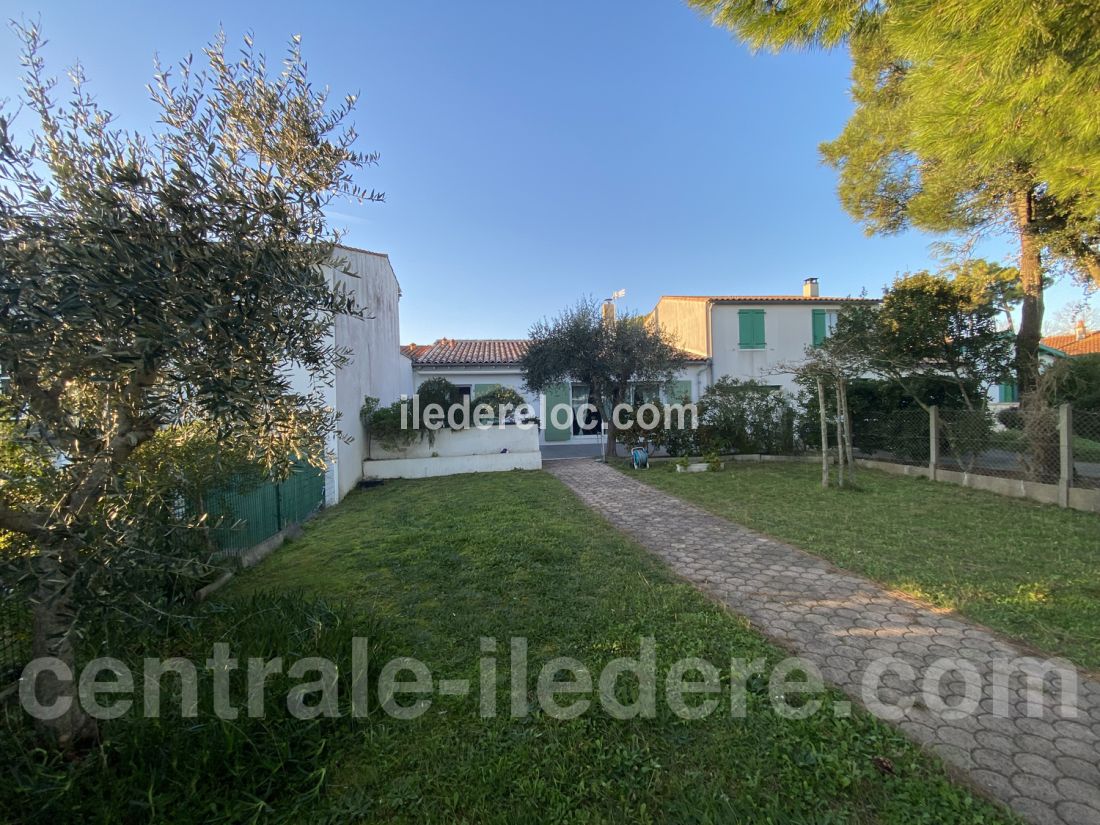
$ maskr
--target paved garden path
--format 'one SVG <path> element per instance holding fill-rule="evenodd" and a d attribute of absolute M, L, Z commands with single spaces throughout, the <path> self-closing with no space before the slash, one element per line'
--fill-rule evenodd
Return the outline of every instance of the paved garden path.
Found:
<path fill-rule="evenodd" d="M 589 460 L 547 462 L 546 469 L 570 487 L 585 504 L 661 558 L 677 573 L 752 622 L 763 633 L 817 665 L 825 678 L 864 705 L 862 682 L 871 663 L 893 657 L 912 666 L 915 678 L 887 673 L 869 698 L 897 711 L 897 723 L 910 738 L 931 749 L 988 795 L 1004 802 L 1030 823 L 1100 824 L 1100 684 L 1077 673 L 1076 716 L 1059 706 L 1058 680 L 1049 674 L 1040 716 L 1028 716 L 1023 672 L 1007 680 L 1008 690 L 997 693 L 995 675 L 1004 663 L 1029 654 L 955 615 L 935 611 L 783 543 L 741 527 L 633 479 L 601 463 Z M 980 697 L 970 692 L 977 709 L 966 713 L 920 702 L 906 711 L 896 706 L 908 697 L 924 697 L 919 687 L 927 676 L 943 672 L 942 657 L 960 657 L 973 665 L 982 685 Z M 961 708 L 967 686 L 958 673 L 947 673 L 940 692 L 946 705 Z"/>

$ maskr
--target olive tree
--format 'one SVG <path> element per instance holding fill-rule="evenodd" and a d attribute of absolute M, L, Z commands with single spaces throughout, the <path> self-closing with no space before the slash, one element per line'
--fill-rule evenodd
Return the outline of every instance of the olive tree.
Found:
<path fill-rule="evenodd" d="M 562 382 L 575 381 L 588 385 L 591 396 L 607 422 L 608 434 L 605 450 L 607 456 L 615 456 L 617 429 L 611 411 L 618 405 L 627 401 L 631 383 L 663 385 L 672 380 L 683 357 L 666 332 L 647 323 L 643 316 L 604 314 L 599 304 L 586 298 L 553 319 L 540 320 L 530 329 L 530 343 L 521 365 L 526 387 L 536 393 Z"/>
<path fill-rule="evenodd" d="M 205 49 L 201 68 L 189 56 L 174 72 L 157 64 L 148 90 L 159 114 L 156 126 L 143 134 L 119 128 L 86 90 L 80 69 L 72 70 L 73 88 L 59 104 L 56 83 L 47 76 L 36 28 L 16 28 L 23 40 L 24 100 L 0 112 L 0 369 L 6 378 L 14 436 L 29 453 L 50 456 L 35 496 L 0 475 L 0 528 L 33 549 L 9 560 L 27 586 L 33 613 L 33 654 L 75 666 L 82 612 L 91 596 L 122 601 L 131 597 L 128 572 L 163 561 L 150 547 L 140 519 L 142 484 L 135 456 L 163 427 L 205 421 L 220 439 L 246 438 L 268 469 L 279 472 L 294 455 L 319 458 L 320 443 L 334 421 L 318 390 L 347 355 L 334 348 L 328 333 L 337 314 L 361 312 L 350 297 L 330 284 L 322 266 L 332 260 L 337 237 L 327 224 L 324 208 L 336 197 L 381 200 L 355 183 L 355 171 L 377 160 L 353 149 L 357 134 L 347 122 L 355 96 L 334 103 L 311 86 L 296 36 L 279 67 L 271 69 L 248 37 L 237 56 L 227 56 L 223 34 Z M 68 748 L 97 735 L 96 723 L 80 709 L 72 683 L 44 673 L 31 688 L 39 702 L 65 711 L 40 725 L 59 747 Z M 314 388 L 295 393 L 287 373 L 294 364 L 311 374 Z"/>

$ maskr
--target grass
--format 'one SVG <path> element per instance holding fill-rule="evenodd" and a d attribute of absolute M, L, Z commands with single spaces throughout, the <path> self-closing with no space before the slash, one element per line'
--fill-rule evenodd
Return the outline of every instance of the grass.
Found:
<path fill-rule="evenodd" d="M 840 566 L 942 607 L 950 608 L 1048 653 L 1064 656 L 1089 669 L 1100 669 L 1100 516 L 1005 497 L 948 484 L 860 469 L 856 489 L 821 489 L 819 465 L 798 463 L 734 463 L 720 474 L 676 474 L 671 463 L 658 462 L 651 471 L 630 475 L 730 520 L 788 542 Z"/>
<path fill-rule="evenodd" d="M 464 822 L 569 821 L 577 822 L 988 823 L 1008 820 L 999 810 L 948 780 L 941 766 L 888 726 L 860 713 L 840 719 L 832 711 L 836 695 L 827 696 L 824 710 L 802 722 L 782 718 L 772 711 L 765 685 L 752 687 L 746 718 L 734 719 L 721 708 L 704 720 L 681 721 L 659 700 L 657 718 L 615 721 L 598 708 L 568 722 L 537 713 L 516 721 L 507 715 L 509 637 L 526 637 L 529 647 L 529 691 L 543 662 L 556 655 L 574 656 L 596 673 L 611 658 L 637 655 L 640 636 L 656 636 L 659 674 L 678 657 L 700 656 L 722 666 L 732 658 L 780 660 L 784 655 L 733 616 L 666 571 L 658 562 L 581 506 L 568 490 L 546 473 L 511 473 L 394 482 L 356 494 L 308 526 L 304 535 L 237 580 L 230 598 L 296 588 L 358 605 L 384 628 L 387 650 L 425 661 L 436 678 L 466 678 L 478 685 L 479 637 L 498 639 L 499 716 L 479 719 L 478 696 L 435 698 L 430 709 L 413 722 L 374 717 L 329 746 L 326 792 L 310 819 L 335 821 Z M 875 757 L 892 760 L 893 774 L 876 769 Z"/>

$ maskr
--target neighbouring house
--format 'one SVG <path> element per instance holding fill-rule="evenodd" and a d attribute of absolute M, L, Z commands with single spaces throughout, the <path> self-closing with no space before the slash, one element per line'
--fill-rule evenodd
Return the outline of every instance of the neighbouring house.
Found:
<path fill-rule="evenodd" d="M 1080 357 L 1088 355 L 1100 355 L 1100 330 L 1088 331 L 1084 319 L 1079 319 L 1076 323 L 1074 333 L 1061 334 L 1044 337 L 1041 342 L 1044 346 L 1061 352 L 1070 357 Z"/>
<path fill-rule="evenodd" d="M 806 278 L 799 295 L 662 296 L 647 318 L 673 336 L 683 350 L 706 361 L 706 385 L 724 376 L 745 380 L 751 379 L 794 392 L 794 375 L 780 371 L 784 366 L 804 360 L 806 347 L 821 343 L 834 329 L 839 310 L 846 304 L 874 302 L 878 299 L 820 296 L 818 278 Z"/>
<path fill-rule="evenodd" d="M 1039 350 L 1040 366 L 1046 368 L 1059 359 L 1068 357 L 1073 358 L 1100 354 L 1100 330 L 1088 332 L 1084 319 L 1078 319 L 1074 332 L 1047 336 L 1041 339 Z M 1016 405 L 1019 401 L 1018 387 L 1015 381 L 1006 381 L 993 386 L 990 393 L 990 407 L 996 411 Z"/>
<path fill-rule="evenodd" d="M 325 268 L 331 284 L 342 284 L 355 298 L 357 305 L 365 310 L 362 316 L 338 316 L 331 333 L 331 344 L 349 353 L 349 361 L 337 370 L 331 385 L 317 384 L 296 364 L 290 368 L 292 384 L 296 391 L 321 393 L 329 406 L 339 414 L 338 431 L 329 435 L 327 446 L 328 462 L 325 479 L 325 503 L 329 506 L 340 501 L 362 477 L 362 463 L 366 455 L 366 446 L 358 414 L 366 396 L 376 396 L 382 404 L 389 404 L 412 392 L 412 363 L 401 354 L 399 314 L 400 287 L 388 255 L 340 245 L 333 265 Z"/>
<path fill-rule="evenodd" d="M 995 412 L 1016 406 L 1019 401 L 1019 393 L 1017 383 L 1014 379 L 991 385 L 989 392 L 989 407 Z M 1039 356 L 1040 370 L 1044 370 L 1060 359 L 1068 357 L 1064 351 L 1047 344 L 1048 338 L 1043 338 L 1039 348 Z M 1055 338 L 1068 336 L 1052 336 Z"/>
<path fill-rule="evenodd" d="M 407 344 L 401 350 L 411 361 L 415 387 L 432 378 L 443 377 L 457 386 L 462 393 L 473 399 L 499 386 L 515 389 L 532 407 L 534 415 L 540 418 L 539 444 L 597 444 L 602 437 L 598 426 L 582 427 L 576 415 L 570 425 L 564 426 L 543 417 L 541 400 L 525 388 L 521 365 L 529 343 L 526 339 L 456 339 L 442 338 L 429 345 Z M 660 392 L 666 400 L 696 400 L 706 386 L 707 360 L 705 356 L 685 351 L 683 364 L 675 380 Z M 543 395 L 548 408 L 567 403 L 575 411 L 589 401 L 589 388 L 585 384 L 574 382 L 553 387 Z M 653 401 L 658 390 L 639 386 L 632 389 L 631 402 Z"/>

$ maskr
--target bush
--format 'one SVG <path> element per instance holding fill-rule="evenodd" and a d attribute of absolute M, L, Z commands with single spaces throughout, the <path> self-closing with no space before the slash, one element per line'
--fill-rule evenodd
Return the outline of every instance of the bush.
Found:
<path fill-rule="evenodd" d="M 365 428 L 368 444 L 368 457 L 371 445 L 377 444 L 389 452 L 400 452 L 415 440 L 423 436 L 421 430 L 412 428 L 411 411 L 406 411 L 404 417 L 408 426 L 402 426 L 402 406 L 409 402 L 397 401 L 385 407 L 377 407 L 377 399 L 368 397 L 363 409 L 369 412 Z"/>
<path fill-rule="evenodd" d="M 344 607 L 296 594 L 260 594 L 235 603 L 205 605 L 194 618 L 174 624 L 168 636 L 150 630 L 136 638 L 120 633 L 117 640 L 126 647 L 99 650 L 129 663 L 140 695 L 143 656 L 181 656 L 195 662 L 199 676 L 199 717 L 180 718 L 179 677 L 163 677 L 160 718 L 144 719 L 139 698 L 124 716 L 104 724 L 101 749 L 83 759 L 71 760 L 39 748 L 28 716 L 17 706 L 6 704 L 0 738 L 8 770 L 0 790 L 0 821 L 33 823 L 170 821 L 176 823 L 239 822 L 307 822 L 328 780 L 326 767 L 342 740 L 360 742 L 366 720 L 349 718 L 352 637 L 369 637 L 372 683 L 377 675 L 379 628 L 375 620 Z M 247 694 L 247 657 L 271 658 L 286 656 L 285 667 L 306 656 L 321 656 L 337 664 L 340 718 L 297 719 L 287 712 L 286 697 L 290 687 L 318 677 L 315 672 L 294 680 L 283 673 L 270 676 L 265 687 L 263 717 L 251 719 L 243 702 Z M 217 640 L 227 642 L 240 667 L 230 672 L 231 700 L 239 712 L 236 720 L 219 720 L 213 713 L 213 679 L 204 664 Z"/>
<path fill-rule="evenodd" d="M 498 414 L 501 407 L 505 408 L 505 420 L 511 419 L 515 410 L 526 404 L 524 397 L 513 388 L 501 386 L 488 391 L 479 396 L 471 402 L 471 410 L 475 409 L 480 405 L 488 405 L 493 411 L 493 420 L 498 420 Z"/>
<path fill-rule="evenodd" d="M 742 381 L 727 376 L 720 379 L 710 386 L 699 400 L 700 420 L 697 438 L 700 447 L 709 452 L 783 454 L 796 452 L 798 448 L 795 436 L 795 415 L 789 394 L 770 386 L 753 380 Z"/>
<path fill-rule="evenodd" d="M 909 458 L 927 458 L 928 423 L 926 414 L 918 402 L 895 382 L 875 379 L 853 379 L 847 383 L 847 396 L 854 446 L 864 452 L 905 450 Z M 957 385 L 952 381 L 930 377 L 915 377 L 909 385 L 919 400 L 928 406 L 937 405 L 942 410 L 966 410 L 966 402 Z M 799 382 L 803 387 L 798 399 L 798 439 L 808 447 L 820 449 L 820 425 L 816 386 L 809 382 Z M 826 401 L 829 417 L 835 416 L 835 402 L 832 390 L 827 390 Z M 971 398 L 981 398 L 980 388 L 975 385 L 966 388 Z"/>
<path fill-rule="evenodd" d="M 1062 403 L 1072 403 L 1077 410 L 1100 411 L 1100 354 L 1070 358 L 1059 361 L 1056 368 L 1061 374 L 1051 402 L 1055 406 Z"/>
<path fill-rule="evenodd" d="M 1024 426 L 1024 421 L 1023 416 L 1019 408 L 1014 407 L 1000 410 L 996 416 L 997 420 L 1007 429 L 1014 430 L 1023 430 Z"/>
<path fill-rule="evenodd" d="M 424 413 L 429 405 L 436 404 L 441 408 L 444 414 L 444 426 L 449 426 L 451 408 L 457 407 L 461 408 L 463 396 L 458 387 L 445 378 L 437 377 L 424 382 L 415 390 L 419 400 L 420 417 L 423 422 Z M 461 426 L 465 424 L 463 415 L 455 414 L 455 420 Z M 430 429 L 428 438 L 432 438 Z"/>
<path fill-rule="evenodd" d="M 629 449 L 639 446 L 646 448 L 651 453 L 656 449 L 663 449 L 672 457 L 695 454 L 697 446 L 695 419 L 689 408 L 685 408 L 681 427 L 679 415 L 670 415 L 670 406 L 660 407 L 660 418 L 656 427 L 649 429 L 642 428 L 638 421 L 637 407 L 628 407 L 628 411 L 623 417 L 629 419 L 632 423 L 631 427 L 616 430 L 616 441 L 623 444 Z"/>

